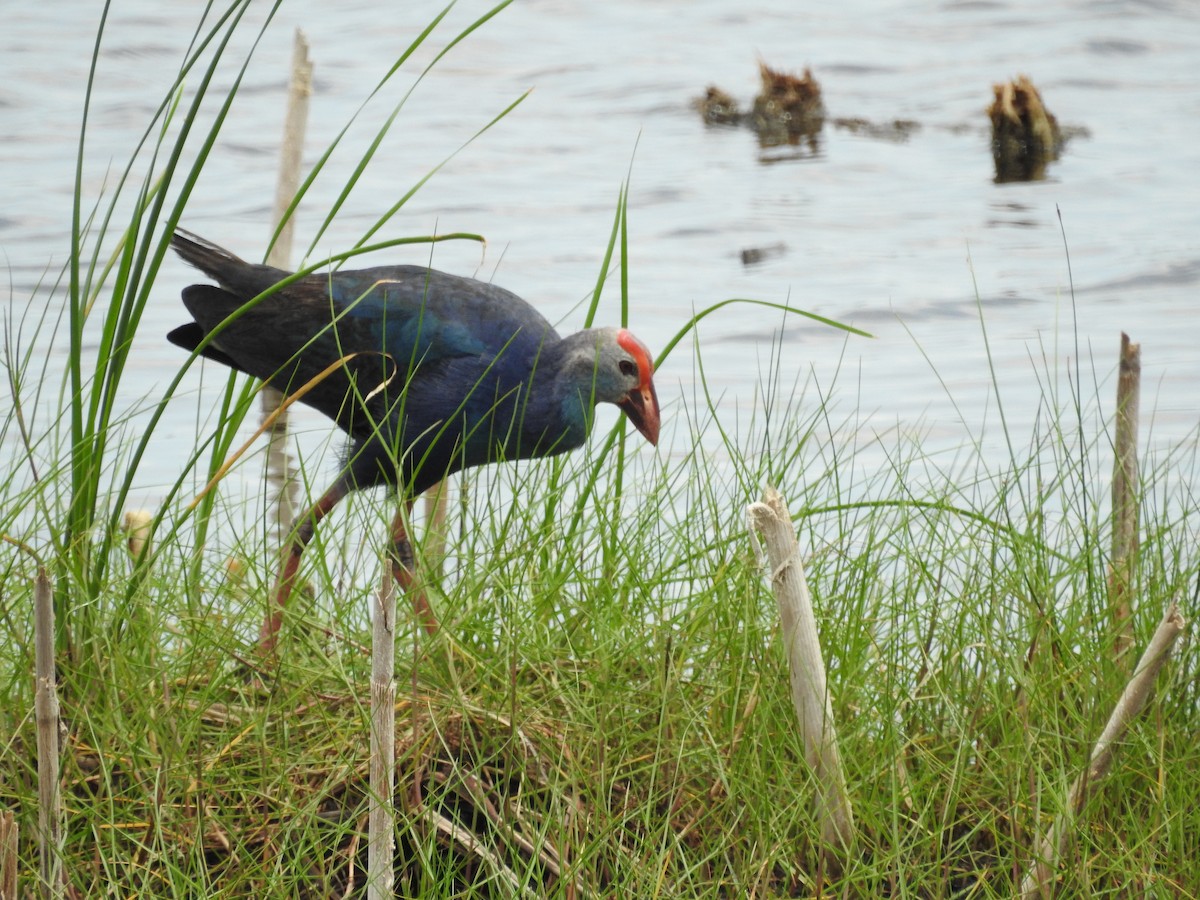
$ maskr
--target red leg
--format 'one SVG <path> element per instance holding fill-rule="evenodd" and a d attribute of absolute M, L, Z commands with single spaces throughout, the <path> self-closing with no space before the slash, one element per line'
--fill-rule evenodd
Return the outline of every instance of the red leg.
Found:
<path fill-rule="evenodd" d="M 303 517 L 288 547 L 278 575 L 275 591 L 276 609 L 268 613 L 260 629 L 259 652 L 265 655 L 273 651 L 282 622 L 283 610 L 294 588 L 303 551 L 311 539 L 316 526 L 346 494 L 346 489 L 340 485 L 335 485 L 321 497 Z"/>
<path fill-rule="evenodd" d="M 412 510 L 413 501 L 409 500 L 402 509 L 398 510 L 392 524 L 391 534 L 392 540 L 392 573 L 399 587 L 410 596 L 415 618 L 430 636 L 435 635 L 439 629 L 439 623 L 423 591 L 414 587 L 415 560 L 405 523 Z"/>

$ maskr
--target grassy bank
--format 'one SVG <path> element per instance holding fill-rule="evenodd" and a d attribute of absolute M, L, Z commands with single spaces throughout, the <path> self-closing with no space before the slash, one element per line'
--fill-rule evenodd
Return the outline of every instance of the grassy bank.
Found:
<path fill-rule="evenodd" d="M 1013 897 L 1039 837 L 1058 814 L 1128 676 L 1109 611 L 1109 399 L 1096 386 L 1044 392 L 1045 412 L 1033 434 L 973 437 L 953 457 L 926 452 L 918 434 L 866 439 L 837 385 L 791 392 L 767 376 L 753 423 L 734 429 L 705 394 L 663 399 L 676 431 L 656 455 L 603 432 L 568 459 L 491 468 L 451 485 L 451 514 L 441 540 L 421 531 L 422 572 L 445 628 L 437 638 L 399 629 L 397 886 L 404 896 L 716 897 L 775 896 Z M 391 509 L 381 496 L 357 498 L 333 515 L 306 558 L 307 602 L 293 603 L 275 665 L 252 653 L 276 561 L 259 507 L 223 488 L 191 501 L 245 435 L 253 388 L 233 379 L 214 388 L 219 413 L 197 429 L 153 515 L 150 549 L 131 556 L 121 524 L 152 437 L 181 380 L 150 400 L 124 400 L 125 365 L 163 255 L 236 88 L 209 113 L 200 96 L 215 73 L 245 65 L 221 55 L 248 6 L 204 27 L 125 175 L 93 210 L 80 184 L 70 267 L 29 306 L 52 311 L 41 328 L 7 329 L 4 354 L 9 405 L 0 432 L 13 463 L 0 483 L 0 811 L 16 814 L 21 885 L 36 884 L 38 827 L 32 594 L 39 565 L 53 577 L 63 724 L 64 873 L 75 896 L 355 897 L 365 882 L 370 594 Z M 1194 640 L 1185 636 L 1107 779 L 1094 790 L 1058 866 L 1058 896 L 1200 897 L 1200 683 Z M 776 610 L 746 532 L 746 509 L 768 482 L 782 490 L 794 516 L 813 593 L 856 825 L 856 843 L 840 876 L 818 871 L 812 786 L 795 724 Z M 1135 648 L 1140 649 L 1172 599 L 1191 609 L 1200 565 L 1195 448 L 1153 458 L 1140 476 L 1141 543 L 1133 574 Z M 625 237 L 620 209 L 609 250 L 619 262 Z"/>
<path fill-rule="evenodd" d="M 399 883 L 408 896 L 512 896 L 515 882 L 557 895 L 648 896 L 812 895 L 815 876 L 813 797 L 795 727 L 774 605 L 750 550 L 743 514 L 767 476 L 789 497 L 806 554 L 859 835 L 851 865 L 827 890 L 852 896 L 1011 896 L 1038 836 L 1059 810 L 1127 676 L 1113 658 L 1108 606 L 1105 516 L 1097 499 L 1103 438 L 1082 459 L 1054 440 L 1013 469 L 961 468 L 944 481 L 915 444 L 899 449 L 891 467 L 847 488 L 836 475 L 853 471 L 818 409 L 775 433 L 792 456 L 765 458 L 730 443 L 731 460 L 691 453 L 633 460 L 625 478 L 640 489 L 616 505 L 603 461 L 585 452 L 565 462 L 490 471 L 473 479 L 467 514 L 451 516 L 445 573 L 431 587 L 448 627 L 437 641 L 409 632 L 399 641 Z M 362 501 L 327 533 L 356 536 L 308 573 L 317 602 L 290 617 L 279 664 L 250 679 L 251 635 L 265 603 L 271 558 L 253 558 L 248 575 L 226 569 L 225 558 L 169 538 L 135 586 L 126 549 L 116 540 L 84 643 L 60 664 L 65 719 L 66 873 L 83 896 L 335 896 L 364 881 L 369 580 L 345 575 L 378 569 L 378 549 L 358 531 L 381 537 L 386 503 Z M 1061 865 L 1061 896 L 1195 896 L 1200 885 L 1196 661 L 1189 641 L 1161 680 L 1157 697 L 1124 744 L 1114 774 L 1094 793 Z M 31 560 L 5 547 L 2 672 L 5 742 L 0 748 L 0 806 L 18 812 L 26 875 L 33 866 L 37 801 L 32 722 Z M 1169 459 L 1147 479 L 1136 595 L 1139 648 L 1171 598 L 1189 599 L 1197 568 L 1194 496 L 1173 476 L 1188 460 Z M 86 592 L 69 577 L 58 588 L 75 604 Z M 506 502 L 504 486 L 536 504 Z"/>

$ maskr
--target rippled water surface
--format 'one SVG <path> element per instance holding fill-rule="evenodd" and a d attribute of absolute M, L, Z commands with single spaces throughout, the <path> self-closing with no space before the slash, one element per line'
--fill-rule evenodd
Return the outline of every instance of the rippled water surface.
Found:
<path fill-rule="evenodd" d="M 317 251 L 344 250 L 414 184 L 526 91 L 533 91 L 508 117 L 452 158 L 383 230 L 381 237 L 456 231 L 483 233 L 489 244 L 402 248 L 371 262 L 416 261 L 497 281 L 572 330 L 597 276 L 622 180 L 630 174 L 631 325 L 650 346 L 661 346 L 693 311 L 732 296 L 785 302 L 870 330 L 874 340 L 857 339 L 799 319 L 785 323 L 782 382 L 812 377 L 848 408 L 860 407 L 866 431 L 919 426 L 931 448 L 953 446 L 996 424 L 985 348 L 990 348 L 1009 425 L 1018 436 L 1029 433 L 1048 379 L 1063 379 L 1081 350 L 1084 378 L 1109 398 L 1121 329 L 1143 344 L 1143 424 L 1151 446 L 1193 441 L 1200 415 L 1200 7 L 1192 2 L 891 2 L 867 0 L 817 5 L 776 2 L 527 0 L 509 7 L 453 49 L 418 83 L 420 70 L 487 6 L 461 2 L 382 94 L 367 106 L 299 211 L 299 245 L 306 245 L 379 126 L 412 86 L 389 136 Z M 308 33 L 316 77 L 304 160 L 313 163 L 439 6 L 305 0 L 285 3 L 263 38 L 184 218 L 185 226 L 252 258 L 261 257 L 268 236 L 293 27 Z M 100 4 L 61 0 L 9 9 L 0 45 L 0 244 L 10 309 L 56 301 L 47 286 L 66 258 L 79 123 Z M 118 177 L 185 54 L 200 5 L 117 1 L 107 24 L 88 127 L 85 206 Z M 748 103 L 756 90 L 758 57 L 782 69 L 813 68 L 832 116 L 917 120 L 922 127 L 904 142 L 881 140 L 827 127 L 815 156 L 761 150 L 749 131 L 703 125 L 690 101 L 714 83 Z M 1062 123 L 1087 128 L 1040 183 L 994 185 L 985 114 L 992 83 L 1028 73 Z M 735 308 L 706 320 L 699 332 L 708 380 L 727 414 L 752 402 L 782 320 L 765 309 Z M 152 398 L 182 362 L 161 335 L 182 321 L 177 290 L 195 276 L 174 259 L 164 268 L 139 338 L 136 389 Z M 692 357 L 680 351 L 660 371 L 660 392 L 676 420 L 692 397 Z M 224 93 L 256 34 L 265 6 L 252 10 L 215 93 Z M 147 466 L 147 494 L 173 479 L 179 460 L 168 449 Z M 192 444 L 195 402 L 165 429 Z M 743 249 L 775 248 L 761 263 L 744 265 Z M 1075 281 L 1072 308 L 1066 246 Z"/>

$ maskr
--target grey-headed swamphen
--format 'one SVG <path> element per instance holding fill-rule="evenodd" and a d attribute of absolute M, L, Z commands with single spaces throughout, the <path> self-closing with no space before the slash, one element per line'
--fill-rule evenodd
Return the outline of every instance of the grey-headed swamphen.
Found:
<path fill-rule="evenodd" d="M 392 525 L 392 569 L 398 583 L 406 590 L 412 587 L 413 555 L 404 524 L 414 498 L 452 472 L 490 462 L 555 455 L 581 446 L 589 434 L 597 402 L 615 403 L 652 445 L 659 439 L 660 413 L 653 381 L 653 363 L 646 346 L 624 328 L 596 328 L 563 337 L 526 301 L 494 285 L 417 266 L 392 266 L 309 274 L 256 299 L 293 273 L 243 261 L 226 250 L 180 230 L 173 236 L 173 247 L 182 258 L 218 283 L 184 287 L 181 299 L 194 320 L 170 332 L 171 343 L 274 385 L 286 394 L 309 388 L 299 400 L 332 418 L 352 439 L 345 465 L 333 484 L 301 519 L 283 561 L 275 591 L 276 610 L 268 614 L 260 633 L 261 650 L 273 649 L 304 550 L 317 524 L 351 491 L 384 485 L 397 490 L 403 503 Z M 413 593 L 414 610 L 428 631 L 436 631 L 437 621 L 423 596 Z"/>

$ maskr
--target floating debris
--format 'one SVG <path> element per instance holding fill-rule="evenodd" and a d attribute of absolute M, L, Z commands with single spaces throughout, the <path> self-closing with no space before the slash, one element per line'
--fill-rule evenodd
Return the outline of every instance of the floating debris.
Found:
<path fill-rule="evenodd" d="M 833 119 L 833 124 L 836 128 L 856 134 L 897 143 L 902 143 L 908 140 L 910 136 L 921 129 L 921 124 L 915 120 L 903 119 L 896 119 L 884 122 L 875 122 L 859 117 L 841 117 Z"/>
<path fill-rule="evenodd" d="M 784 255 L 787 245 L 781 242 L 777 242 L 772 244 L 745 248 L 740 251 L 741 264 L 748 267 L 761 263 L 770 258 Z"/>
<path fill-rule="evenodd" d="M 1046 165 L 1058 159 L 1065 139 L 1055 116 L 1047 110 L 1037 89 L 1027 76 L 1022 75 L 1012 82 L 993 85 L 994 99 L 988 110 L 992 125 L 992 147 L 997 183 L 1039 180 L 1045 177 Z"/>

